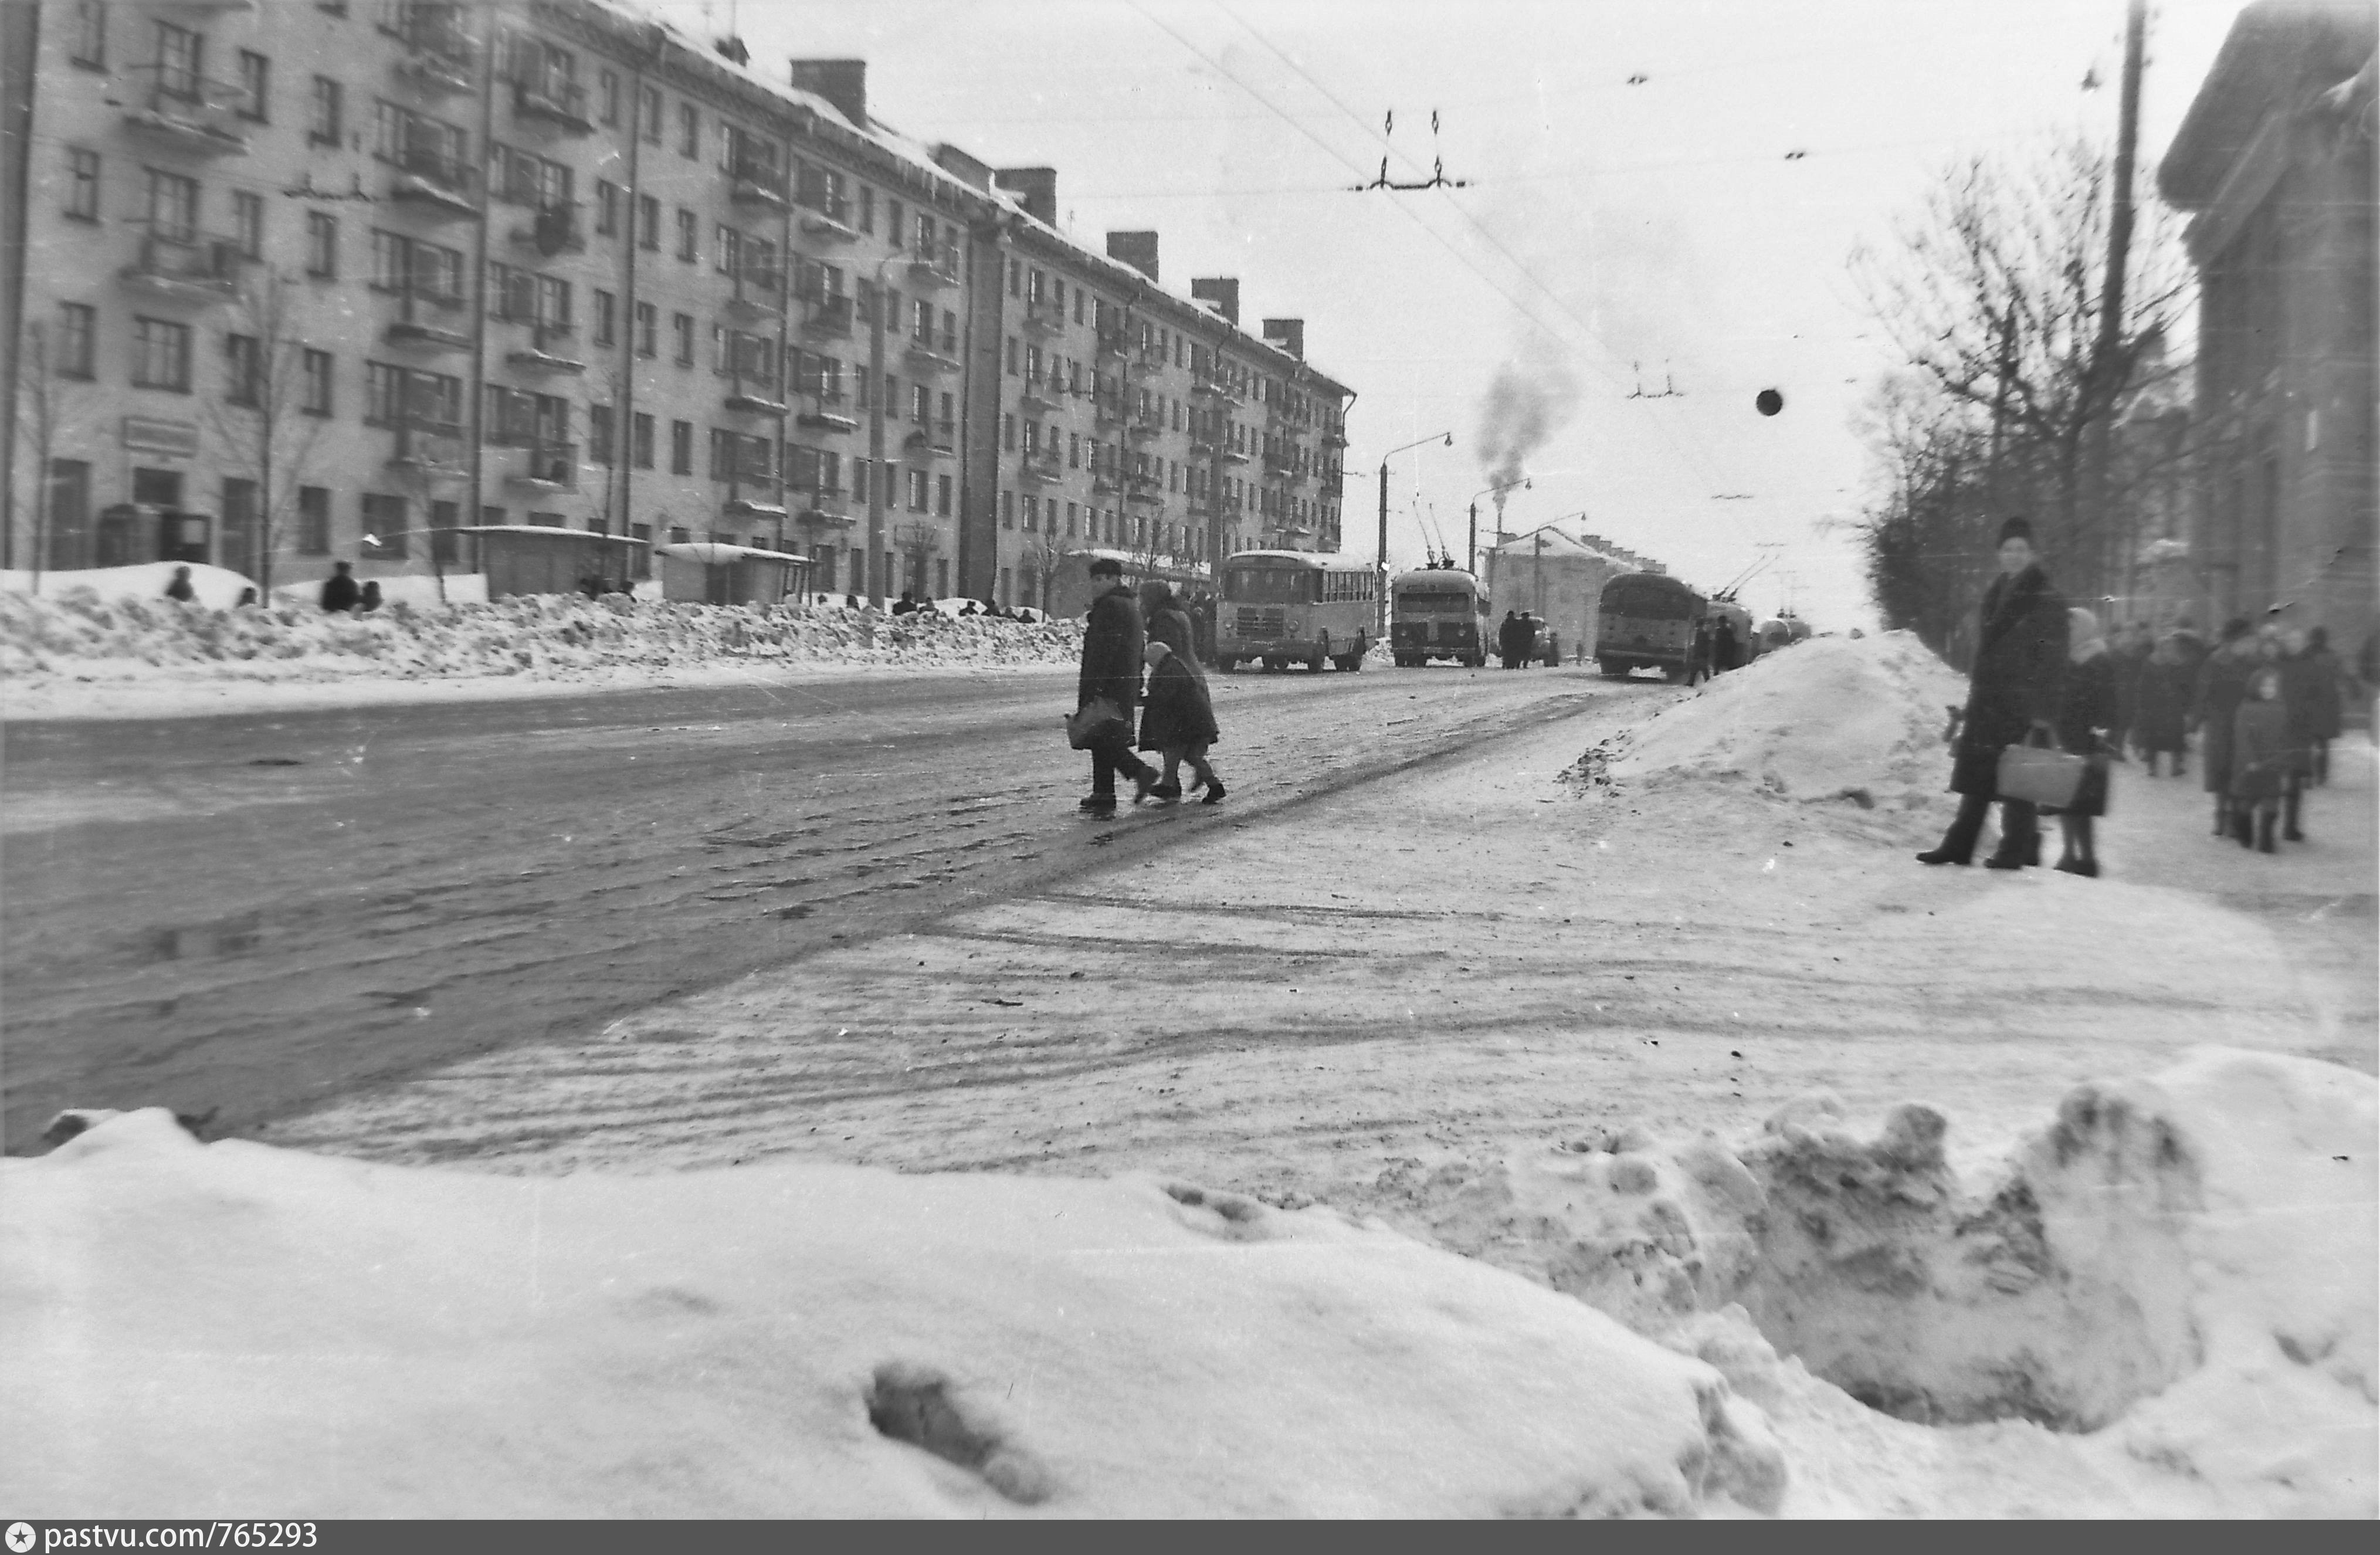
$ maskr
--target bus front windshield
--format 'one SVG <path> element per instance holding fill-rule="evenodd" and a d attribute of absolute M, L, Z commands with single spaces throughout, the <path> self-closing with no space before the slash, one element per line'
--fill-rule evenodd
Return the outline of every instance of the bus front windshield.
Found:
<path fill-rule="evenodd" d="M 1399 595 L 1398 605 L 1401 610 L 1414 613 L 1466 614 L 1472 613 L 1473 596 L 1465 592 L 1409 590 Z"/>
<path fill-rule="evenodd" d="M 1253 603 L 1309 603 L 1318 598 L 1319 572 L 1295 567 L 1244 567 L 1232 569 L 1225 576 L 1224 598 L 1229 601 Z"/>

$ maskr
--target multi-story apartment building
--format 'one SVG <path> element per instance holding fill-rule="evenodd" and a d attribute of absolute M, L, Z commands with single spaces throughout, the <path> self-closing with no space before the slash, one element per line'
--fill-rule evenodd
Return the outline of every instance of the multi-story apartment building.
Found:
<path fill-rule="evenodd" d="M 369 577 L 471 567 L 479 533 L 557 530 L 651 543 L 704 539 L 811 556 L 813 588 L 1027 599 L 1055 555 L 1101 546 L 1192 566 L 1246 544 L 1336 545 L 1345 390 L 1305 365 L 1296 320 L 1255 338 L 1237 328 L 1235 283 L 1200 283 L 1209 305 L 1157 287 L 1154 234 L 1113 235 L 1114 258 L 1086 251 L 1056 230 L 1053 174 L 997 174 L 953 147 L 915 145 L 868 119 L 863 61 L 795 60 L 783 85 L 764 79 L 732 39 L 707 45 L 604 0 L 435 4 L 420 0 L 47 0 L 7 7 L 14 136 L 6 376 L 15 405 L 5 532 L 12 556 L 62 568 L 170 557 L 212 561 L 277 583 L 323 575 L 335 556 Z"/>

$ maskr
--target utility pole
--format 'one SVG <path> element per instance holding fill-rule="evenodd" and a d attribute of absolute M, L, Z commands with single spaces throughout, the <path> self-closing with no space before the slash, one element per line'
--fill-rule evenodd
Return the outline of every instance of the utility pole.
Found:
<path fill-rule="evenodd" d="M 2145 0 L 2129 0 L 2108 243 L 2098 334 L 2090 373 L 2090 389 L 2099 415 L 2092 427 L 2086 492 L 2089 516 L 2081 522 L 2097 525 L 2103 561 L 2099 584 L 2105 584 L 2105 550 L 2116 527 L 2107 521 L 2116 412 L 2131 367 L 2123 328 L 2130 246 L 2135 220 L 2133 188 L 2138 132 L 2139 100 L 2144 52 Z"/>
<path fill-rule="evenodd" d="M 864 574 L 870 581 L 869 601 L 880 612 L 885 607 L 884 547 L 884 334 L 886 306 L 885 268 L 892 261 L 889 255 L 877 265 L 868 301 L 870 324 L 868 506 L 868 553 Z"/>

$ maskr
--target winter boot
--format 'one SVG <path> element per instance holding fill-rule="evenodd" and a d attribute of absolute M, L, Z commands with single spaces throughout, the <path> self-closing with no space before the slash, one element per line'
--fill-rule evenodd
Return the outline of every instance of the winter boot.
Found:
<path fill-rule="evenodd" d="M 2294 781 L 2285 795 L 2282 837 L 2290 842 L 2301 842 L 2305 839 L 2300 827 L 2301 793 L 2299 784 Z"/>
<path fill-rule="evenodd" d="M 2232 821 L 2232 834 L 2242 847 L 2253 847 L 2254 814 L 2247 806 L 2235 807 Z"/>
<path fill-rule="evenodd" d="M 2215 803 L 2214 820 L 2214 834 L 2219 838 L 2232 833 L 2232 822 L 2227 799 L 2218 796 Z"/>
<path fill-rule="evenodd" d="M 2263 853 L 2271 854 L 2276 852 L 2275 835 L 2276 817 L 2273 811 L 2268 808 L 2260 810 L 2257 822 L 2257 850 Z"/>

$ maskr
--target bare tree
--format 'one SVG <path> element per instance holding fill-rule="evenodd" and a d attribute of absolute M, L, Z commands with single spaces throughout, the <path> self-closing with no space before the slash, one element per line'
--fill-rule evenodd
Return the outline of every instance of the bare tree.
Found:
<path fill-rule="evenodd" d="M 20 429 L 31 449 L 33 470 L 31 591 L 38 594 L 52 545 L 51 526 L 58 486 L 53 462 L 63 440 L 85 421 L 89 383 L 54 372 L 48 329 L 42 322 L 25 325 L 24 345 L 18 358 L 19 387 L 18 408 Z"/>
<path fill-rule="evenodd" d="M 1064 555 L 1051 541 L 1040 539 L 1027 539 L 1022 545 L 1019 554 L 1020 572 L 1031 586 L 1036 607 L 1047 614 L 1052 581 Z"/>
<path fill-rule="evenodd" d="M 2087 449 L 2133 395 L 2185 371 L 2188 364 L 2161 353 L 2190 306 L 2192 277 L 2170 211 L 2151 203 L 2133 240 L 2135 260 L 2118 319 L 2104 314 L 2103 269 L 2113 217 L 2113 159 L 2107 148 L 2077 138 L 2018 163 L 1973 158 L 1949 169 L 1888 250 L 1858 249 L 1852 265 L 1864 302 L 1927 394 L 1967 412 L 1987 433 L 1981 487 L 1990 507 L 2041 506 L 2043 538 L 2086 586 L 2105 579 L 2112 514 L 2081 510 Z"/>
<path fill-rule="evenodd" d="M 223 468 L 254 483 L 249 543 L 261 596 L 269 600 L 273 584 L 273 564 L 286 530 L 298 513 L 300 487 L 309 478 L 313 453 L 327 417 L 309 410 L 307 348 L 296 313 L 297 288 L 281 273 L 256 265 L 236 305 L 236 316 L 246 331 L 234 331 L 227 392 L 209 401 L 210 424 L 226 449 Z"/>

